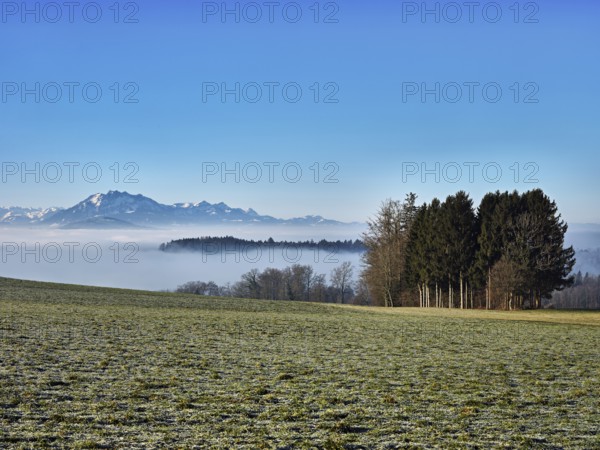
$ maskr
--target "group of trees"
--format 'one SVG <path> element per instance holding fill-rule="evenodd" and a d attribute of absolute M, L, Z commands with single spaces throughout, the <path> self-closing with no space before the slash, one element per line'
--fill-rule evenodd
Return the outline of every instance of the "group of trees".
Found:
<path fill-rule="evenodd" d="M 448 196 L 444 202 L 437 199 L 417 207 L 415 194 L 409 194 L 403 202 L 388 200 L 383 203 L 375 218 L 368 222 L 368 229 L 363 240 L 366 247 L 364 277 L 375 304 L 386 306 L 416 305 L 423 307 L 446 307 L 500 309 L 540 308 L 543 300 L 572 283 L 574 278 L 569 276 L 575 263 L 573 247 L 564 248 L 564 235 L 568 226 L 560 219 L 556 205 L 539 188 L 522 194 L 496 191 L 485 195 L 478 208 L 474 211 L 473 202 L 464 191 Z"/>
<path fill-rule="evenodd" d="M 339 303 L 352 303 L 357 301 L 353 277 L 354 269 L 350 262 L 344 262 L 332 270 L 329 276 L 329 284 L 325 274 L 316 274 L 312 266 L 296 264 L 283 269 L 267 268 L 262 271 L 255 268 L 242 275 L 241 279 L 232 285 L 218 286 L 215 282 L 192 281 L 179 286 L 176 291 L 180 292 L 204 295 L 277 300 L 313 301 Z"/>

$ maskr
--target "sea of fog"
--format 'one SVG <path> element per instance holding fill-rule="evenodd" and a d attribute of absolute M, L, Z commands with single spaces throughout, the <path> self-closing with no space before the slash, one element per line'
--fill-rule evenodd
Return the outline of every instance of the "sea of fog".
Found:
<path fill-rule="evenodd" d="M 213 281 L 220 285 L 239 281 L 241 275 L 255 268 L 262 270 L 268 267 L 282 268 L 295 264 L 311 264 L 317 273 L 329 275 L 334 268 L 345 261 L 349 261 L 355 266 L 355 275 L 360 269 L 360 253 L 338 253 L 327 250 L 289 248 L 270 250 L 250 247 L 241 251 L 213 252 L 209 254 L 198 252 L 165 253 L 158 250 L 160 244 L 171 240 L 207 236 L 227 236 L 264 241 L 270 237 L 277 241 L 330 240 L 358 239 L 364 230 L 364 225 L 348 226 L 296 227 L 282 226 L 268 227 L 264 226 L 194 227 L 174 229 L 91 230 L 73 230 L 38 228 L 15 228 L 9 227 L 0 229 L 0 276 L 31 280 L 150 290 L 173 290 L 179 285 L 189 281 Z"/>
<path fill-rule="evenodd" d="M 312 265 L 317 273 L 329 276 L 332 270 L 344 261 L 349 261 L 355 266 L 355 276 L 361 268 L 361 255 L 357 253 L 335 253 L 325 250 L 288 248 L 284 251 L 250 248 L 240 252 L 222 252 L 208 255 L 198 252 L 167 253 L 157 250 L 160 244 L 176 239 L 209 236 L 233 236 L 246 239 L 265 240 L 272 236 L 276 241 L 331 240 L 358 239 L 364 230 L 364 225 L 308 227 L 271 226 L 220 226 L 171 229 L 95 230 L 70 230 L 39 228 L 0 228 L 0 276 L 32 280 L 151 290 L 171 290 L 188 281 L 213 281 L 220 285 L 237 282 L 243 274 L 254 268 L 262 270 L 268 267 L 283 268 L 296 263 Z M 573 229 L 567 233 L 566 245 L 574 245 L 577 250 L 600 247 L 599 230 Z M 586 254 L 578 252 L 580 256 L 575 269 L 594 274 L 600 273 L 600 266 Z"/>

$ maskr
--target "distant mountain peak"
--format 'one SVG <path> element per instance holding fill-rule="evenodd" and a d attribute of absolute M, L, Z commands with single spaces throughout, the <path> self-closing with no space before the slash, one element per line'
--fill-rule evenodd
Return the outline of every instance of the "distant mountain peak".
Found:
<path fill-rule="evenodd" d="M 90 199 L 90 203 L 94 204 L 96 206 L 100 206 L 101 203 L 103 199 L 103 194 L 98 193 L 98 194 L 93 195 Z M 109 193 L 110 195 L 110 192 Z"/>
<path fill-rule="evenodd" d="M 280 219 L 266 215 L 261 215 L 251 208 L 244 209 L 231 207 L 223 202 L 212 204 L 205 201 L 180 203 L 168 205 L 159 203 L 152 199 L 141 194 L 131 194 L 125 191 L 111 190 L 106 193 L 95 193 L 70 208 L 62 209 L 34 209 L 16 208 L 0 209 L 0 224 L 42 224 L 70 228 L 78 227 L 113 226 L 124 224 L 143 227 L 154 226 L 162 227 L 166 226 L 234 223 L 239 224 L 274 224 L 315 225 L 319 224 L 338 225 L 343 223 L 316 216 L 310 216 L 288 219 Z"/>

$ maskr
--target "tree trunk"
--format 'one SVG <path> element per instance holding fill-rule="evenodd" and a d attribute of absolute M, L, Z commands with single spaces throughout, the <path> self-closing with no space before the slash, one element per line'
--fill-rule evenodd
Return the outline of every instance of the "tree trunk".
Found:
<path fill-rule="evenodd" d="M 459 278 L 460 299 L 460 309 L 465 309 L 464 296 L 464 294 L 462 273 L 461 271 Z"/>
<path fill-rule="evenodd" d="M 489 267 L 488 270 L 488 277 L 486 301 L 486 309 L 491 309 L 492 298 L 491 297 L 491 288 L 492 290 L 491 283 L 491 267 Z"/>
<path fill-rule="evenodd" d="M 448 294 L 449 306 L 448 304 L 449 309 L 451 309 L 453 305 L 452 304 L 453 301 L 452 296 L 452 288 L 451 277 L 449 273 L 448 277 L 449 285 L 448 290 Z"/>

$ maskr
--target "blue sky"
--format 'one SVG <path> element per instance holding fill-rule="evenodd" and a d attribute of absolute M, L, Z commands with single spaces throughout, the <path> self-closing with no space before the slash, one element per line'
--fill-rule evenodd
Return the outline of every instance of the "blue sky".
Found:
<path fill-rule="evenodd" d="M 268 6 L 261 2 L 207 2 L 191 1 L 119 3 L 119 18 L 111 8 L 115 2 L 98 2 L 103 16 L 94 24 L 95 8 L 75 9 L 71 23 L 67 6 L 62 6 L 63 19 L 51 24 L 56 12 L 48 2 L 23 2 L 32 9 L 40 3 L 40 18 L 4 9 L 0 21 L 0 49 L 2 93 L 0 100 L 0 161 L 3 169 L 0 190 L 0 205 L 69 206 L 95 192 L 117 189 L 146 195 L 164 203 L 208 200 L 282 217 L 318 214 L 345 221 L 365 221 L 385 198 L 401 198 L 411 190 L 424 202 L 465 189 L 477 202 L 486 191 L 541 188 L 557 201 L 564 218 L 571 222 L 600 222 L 600 126 L 600 57 L 600 6 L 597 1 L 534 2 L 481 2 L 471 17 L 464 2 L 319 2 L 319 23 L 315 23 L 315 2 L 279 2 L 270 24 Z M 209 87 L 233 89 L 240 84 L 240 102 L 233 95 L 209 95 Z M 232 9 L 240 5 L 239 23 L 233 15 L 207 14 L 224 5 Z M 34 93 L 23 96 L 22 87 L 35 91 L 35 83 L 40 83 L 38 104 Z M 422 16 L 421 6 L 433 9 L 439 7 L 439 22 L 433 13 Z M 237 173 L 226 174 L 207 172 L 223 165 Z M 262 19 L 252 24 L 257 4 L 262 11 Z M 422 178 L 422 167 L 439 173 L 439 183 L 431 172 Z M 102 96 L 92 104 L 96 85 L 102 89 Z M 299 86 L 303 96 L 295 103 L 290 102 Z M 257 85 L 262 89 L 262 98 L 253 104 Z M 298 4 L 303 16 L 292 24 Z M 273 87 L 273 101 L 269 102 L 267 82 Z M 86 84 L 91 90 L 85 98 L 80 88 Z M 68 175 L 69 163 L 74 169 L 72 183 Z M 73 102 L 69 102 L 69 82 L 73 88 Z M 127 14 L 138 23 L 123 23 Z M 59 177 L 54 170 L 57 165 L 64 169 Z M 421 97 L 421 88 L 434 91 Z M 127 174 L 135 183 L 124 183 Z M 324 23 L 326 16 L 338 23 Z"/>

